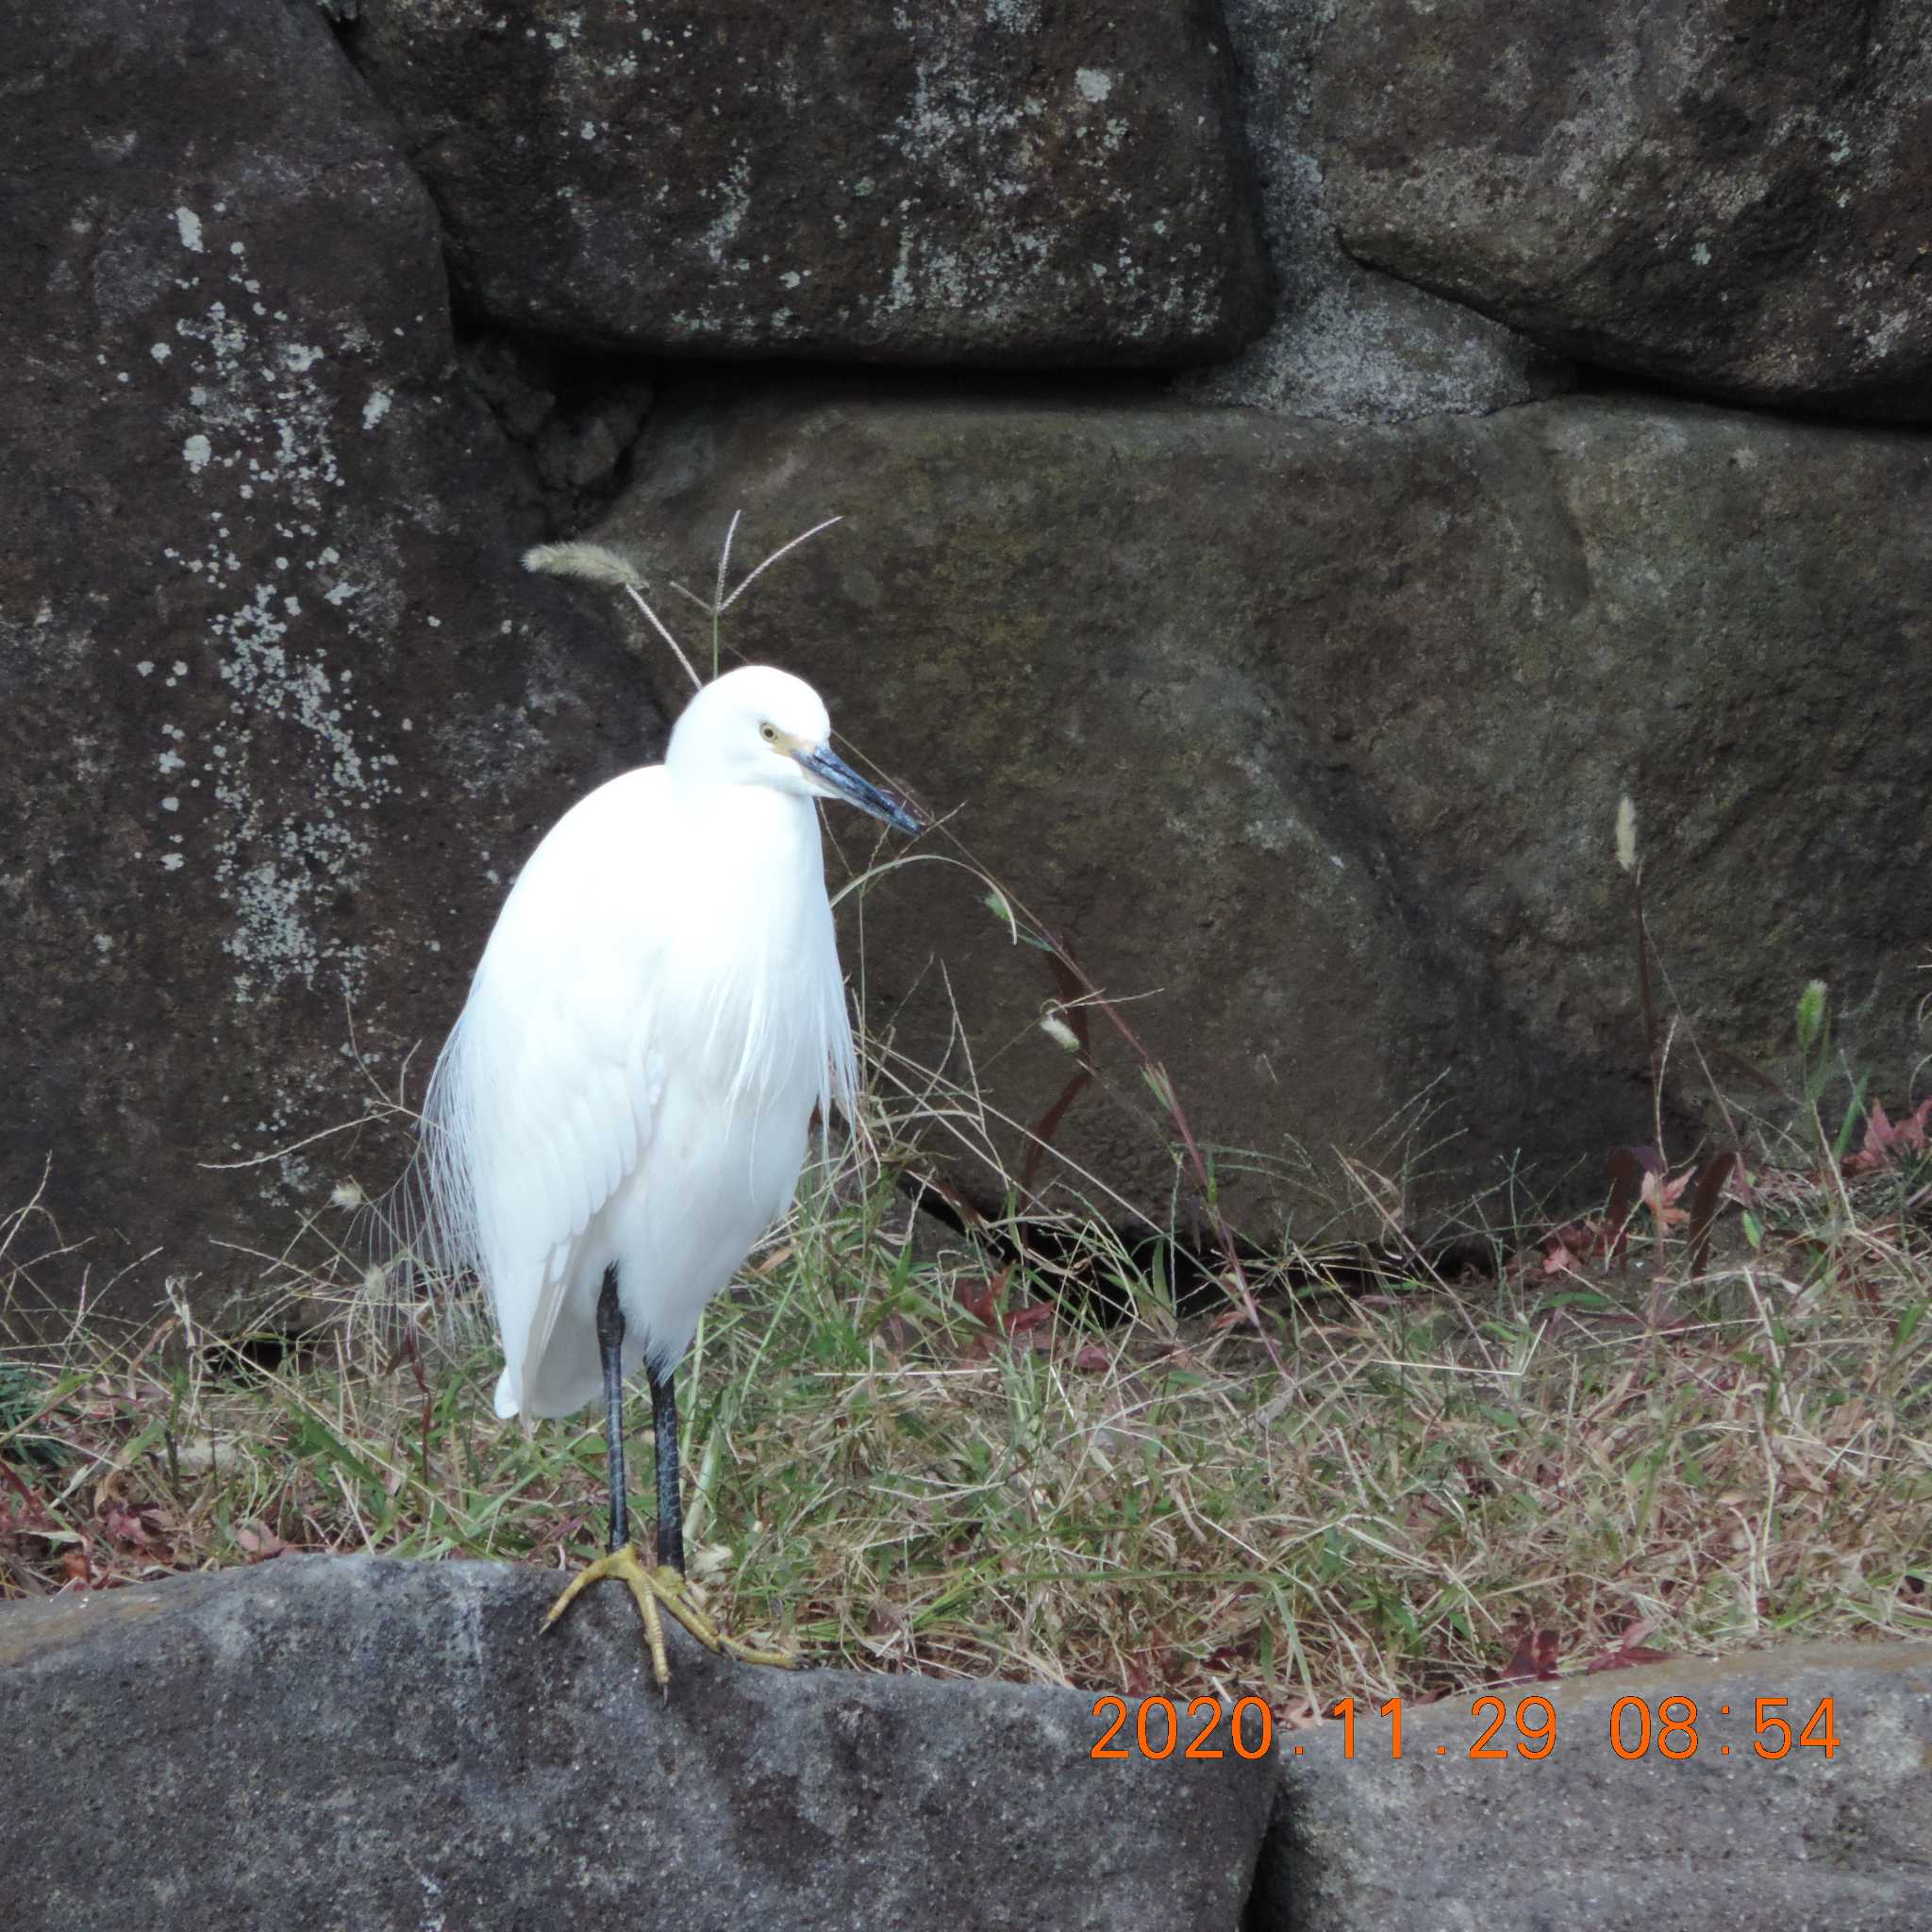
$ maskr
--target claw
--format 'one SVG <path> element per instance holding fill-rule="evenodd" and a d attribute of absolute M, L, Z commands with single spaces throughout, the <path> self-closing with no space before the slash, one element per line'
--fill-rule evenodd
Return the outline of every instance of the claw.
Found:
<path fill-rule="evenodd" d="M 546 1615 L 542 1628 L 548 1630 L 590 1584 L 615 1576 L 627 1586 L 642 1618 L 655 1680 L 660 1689 L 669 1688 L 670 1667 L 661 1617 L 667 1612 L 709 1651 L 747 1663 L 784 1669 L 796 1668 L 798 1659 L 791 1653 L 760 1650 L 742 1644 L 720 1632 L 709 1615 L 698 1606 L 686 1578 L 668 1565 L 645 1566 L 634 1546 L 626 1544 L 594 1561 L 572 1579 Z"/>

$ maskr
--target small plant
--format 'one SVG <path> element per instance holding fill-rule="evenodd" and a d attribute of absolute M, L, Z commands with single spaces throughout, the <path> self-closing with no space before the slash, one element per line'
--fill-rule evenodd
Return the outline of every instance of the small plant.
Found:
<path fill-rule="evenodd" d="M 45 1425 L 58 1403 L 58 1386 L 52 1374 L 31 1363 L 0 1359 L 0 1480 L 24 1494 L 26 1479 L 37 1479 L 72 1462 L 72 1454 Z"/>
<path fill-rule="evenodd" d="M 1835 1137 L 1825 1129 L 1821 1103 L 1835 1074 L 1831 1043 L 1828 990 L 1824 980 L 1808 981 L 1798 1000 L 1795 1012 L 1795 1031 L 1800 1061 L 1803 1104 L 1820 1146 L 1833 1162 L 1841 1159 L 1856 1129 L 1862 1097 L 1863 1081 L 1855 1082 L 1851 1103 Z"/>

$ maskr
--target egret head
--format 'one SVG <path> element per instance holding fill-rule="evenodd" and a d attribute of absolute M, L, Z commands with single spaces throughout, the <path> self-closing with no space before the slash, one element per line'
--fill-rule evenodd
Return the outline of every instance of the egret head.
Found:
<path fill-rule="evenodd" d="M 751 665 L 715 678 L 693 697 L 675 725 L 665 761 L 674 775 L 699 783 L 759 785 L 807 798 L 841 798 L 907 833 L 921 830 L 920 822 L 896 801 L 860 776 L 831 750 L 829 718 L 821 698 L 805 681 L 774 668 Z"/>

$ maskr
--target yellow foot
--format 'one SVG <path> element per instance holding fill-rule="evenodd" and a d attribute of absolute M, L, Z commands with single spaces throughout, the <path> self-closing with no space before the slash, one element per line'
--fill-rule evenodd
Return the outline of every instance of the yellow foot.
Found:
<path fill-rule="evenodd" d="M 631 1591 L 642 1619 L 655 1678 L 660 1689 L 669 1687 L 670 1670 L 661 1613 L 666 1611 L 709 1650 L 744 1662 L 786 1669 L 796 1668 L 797 1657 L 788 1653 L 754 1649 L 724 1635 L 697 1602 L 685 1577 L 667 1565 L 645 1566 L 634 1546 L 628 1544 L 595 1560 L 571 1581 L 548 1612 L 542 1628 L 549 1629 L 591 1583 L 612 1577 L 620 1578 Z"/>

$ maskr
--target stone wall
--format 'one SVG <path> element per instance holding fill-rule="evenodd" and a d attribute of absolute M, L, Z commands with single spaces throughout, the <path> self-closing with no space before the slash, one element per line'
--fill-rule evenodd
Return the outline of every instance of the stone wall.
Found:
<path fill-rule="evenodd" d="M 726 642 L 813 676 L 852 743 L 908 780 L 1135 1010 L 1210 1141 L 1254 1154 L 1228 1200 L 1256 1232 L 1328 1224 L 1344 1152 L 1404 1174 L 1418 1224 L 1512 1173 L 1573 1197 L 1651 1118 L 1612 816 L 1624 791 L 1640 804 L 1655 941 L 1706 1058 L 1786 1074 L 1795 992 L 1821 976 L 1874 1091 L 1905 1100 L 1920 1057 L 1926 813 L 1932 114 L 1925 0 L 1718 0 L 1674 8 L 1490 0 L 1171 0 L 1128 10 L 1026 0 L 877 15 L 738 1 L 540 0 L 510 14 L 464 0 L 22 1 L 4 15 L 0 306 L 0 792 L 14 1049 L 0 1213 L 40 1204 L 17 1238 L 47 1293 L 138 1314 L 176 1276 L 207 1304 L 253 1284 L 345 1173 L 379 1186 L 405 1143 L 364 1117 L 415 1097 L 506 884 L 569 799 L 658 749 L 675 676 L 608 596 L 518 571 L 528 541 L 592 530 L 657 572 L 705 580 L 734 509 L 747 559 L 829 513 L 846 518 L 734 611 Z M 938 1049 L 943 962 L 1000 1106 L 1028 1118 L 1065 1074 L 1032 1025 L 1047 985 L 990 922 L 963 874 L 906 869 L 868 902 L 868 995 L 911 1051 Z M 1156 1205 L 1168 1196 L 1165 1157 L 1111 1108 L 1090 1104 L 1065 1128 L 1067 1151 Z M 1686 1149 L 1707 1098 L 1685 1055 L 1669 1116 Z"/>

